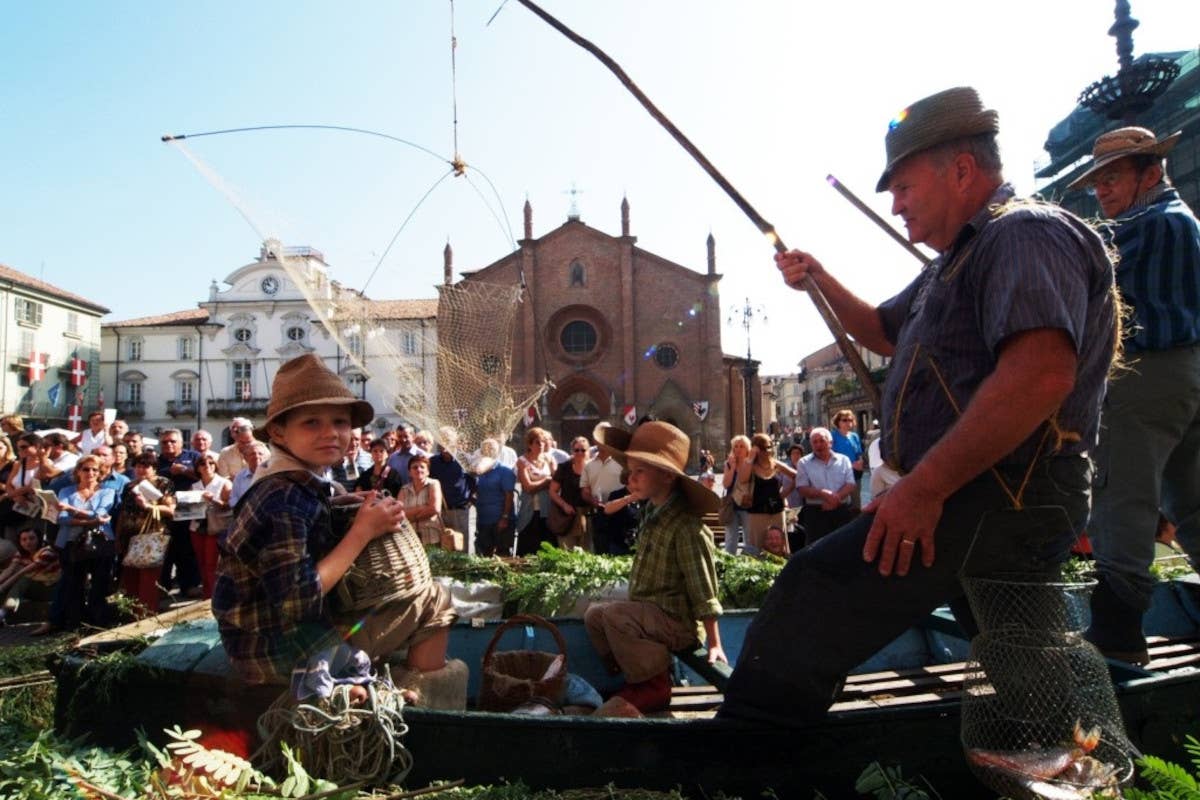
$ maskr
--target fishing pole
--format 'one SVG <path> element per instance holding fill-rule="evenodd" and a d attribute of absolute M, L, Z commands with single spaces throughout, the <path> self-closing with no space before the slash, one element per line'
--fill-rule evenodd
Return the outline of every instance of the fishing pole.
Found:
<path fill-rule="evenodd" d="M 778 253 L 786 253 L 787 249 L 772 224 L 765 219 L 716 168 L 686 136 L 650 100 L 615 61 L 596 45 L 576 33 L 530 0 L 517 1 L 574 43 L 589 52 L 608 68 L 659 124 L 663 127 L 727 194 L 742 211 L 768 239 Z M 810 276 L 806 276 L 801 285 L 810 297 L 833 336 L 840 350 L 852 367 L 866 395 L 876 409 L 881 408 L 880 393 L 859 351 L 851 341 L 820 288 Z"/>
<path fill-rule="evenodd" d="M 833 175 L 829 174 L 826 179 L 828 183 L 853 205 L 916 258 L 924 265 L 931 263 L 931 259 L 923 253 L 867 205 L 851 190 L 843 184 Z"/>

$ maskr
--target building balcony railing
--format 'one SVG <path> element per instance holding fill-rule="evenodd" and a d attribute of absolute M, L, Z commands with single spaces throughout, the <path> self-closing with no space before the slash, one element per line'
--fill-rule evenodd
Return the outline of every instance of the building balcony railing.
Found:
<path fill-rule="evenodd" d="M 198 405 L 196 401 L 192 400 L 167 400 L 167 414 L 172 417 L 193 417 L 197 415 L 198 411 Z"/>
<path fill-rule="evenodd" d="M 248 400 L 237 398 L 212 398 L 207 401 L 207 416 L 215 418 L 231 418 L 235 416 L 261 416 L 265 415 L 269 402 L 269 398 L 252 398 Z"/>
<path fill-rule="evenodd" d="M 117 401 L 116 406 L 119 417 L 123 419 L 136 418 L 144 418 L 145 414 L 145 406 L 144 402 L 138 401 Z"/>

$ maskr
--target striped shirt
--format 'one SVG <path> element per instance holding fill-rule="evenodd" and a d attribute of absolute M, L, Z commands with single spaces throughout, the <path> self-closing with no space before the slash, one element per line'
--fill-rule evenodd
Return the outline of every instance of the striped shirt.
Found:
<path fill-rule="evenodd" d="M 1113 269 L 1100 237 L 1085 223 L 1058 206 L 1013 200 L 1013 189 L 1005 183 L 965 226 L 952 244 L 903 291 L 877 308 L 886 337 L 895 345 L 893 362 L 884 386 L 881 418 L 883 459 L 908 472 L 947 431 L 960 415 L 953 407 L 966 408 L 979 385 L 995 370 L 1002 344 L 1015 333 L 1046 328 L 1065 330 L 1073 343 L 1078 357 L 1075 386 L 1058 411 L 1060 429 L 1081 434 L 1080 440 L 1064 442 L 1060 455 L 1084 452 L 1096 442 L 1100 406 L 1114 345 Z M 1029 464 L 1043 440 L 1041 428 L 999 462 L 1003 465 Z"/>
<path fill-rule="evenodd" d="M 1165 187 L 1153 193 L 1146 203 L 1140 203 L 1113 219 L 1109 231 L 1112 243 L 1119 251 L 1120 259 L 1116 267 L 1116 279 L 1123 301 L 1132 308 L 1133 323 L 1125 341 L 1126 350 L 1131 353 L 1148 350 L 1161 350 L 1200 343 L 1200 223 L 1173 187 Z"/>
<path fill-rule="evenodd" d="M 700 620 L 721 615 L 722 609 L 719 601 L 712 533 L 688 507 L 679 493 L 675 491 L 662 506 L 647 506 L 639 528 L 636 554 L 631 568 L 629 588 L 630 600 L 650 601 L 678 620 L 694 623 L 698 641 L 703 641 L 704 629 Z"/>

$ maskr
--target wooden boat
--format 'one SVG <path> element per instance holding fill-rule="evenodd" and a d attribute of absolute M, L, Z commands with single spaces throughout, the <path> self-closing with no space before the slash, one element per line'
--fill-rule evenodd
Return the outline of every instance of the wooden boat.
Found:
<path fill-rule="evenodd" d="M 404 712 L 410 729 L 404 741 L 416 763 L 406 783 L 414 788 L 436 780 L 464 779 L 468 784 L 492 783 L 504 778 L 538 787 L 622 786 L 681 790 L 710 797 L 719 791 L 751 798 L 770 788 L 780 797 L 855 797 L 854 780 L 871 761 L 902 764 L 906 776 L 924 775 L 943 797 L 990 797 L 968 770 L 959 739 L 959 711 L 967 643 L 944 611 L 901 636 L 853 672 L 838 701 L 823 722 L 803 727 L 781 728 L 713 718 L 721 695 L 688 667 L 680 665 L 670 715 L 637 720 L 438 711 L 409 707 Z M 232 679 L 213 621 L 209 618 L 177 625 L 107 679 L 89 681 L 88 654 L 70 654 L 59 667 L 56 725 L 66 735 L 86 734 L 106 745 L 130 744 L 135 726 L 153 735 L 168 726 L 252 730 L 253 719 L 276 698 L 277 691 L 251 690 Z M 1163 583 L 1147 620 L 1153 660 L 1144 668 L 1109 662 L 1129 737 L 1142 751 L 1187 763 L 1181 744 L 1183 733 L 1200 733 L 1200 607 L 1196 585 Z M 569 669 L 602 690 L 616 688 L 591 656 L 581 620 L 555 620 L 567 644 Z M 479 665 L 497 622 L 457 624 L 451 633 L 450 653 L 472 667 L 470 694 L 478 692 Z M 722 620 L 723 641 L 734 660 L 753 612 L 733 612 Z M 556 649 L 546 634 L 528 628 L 511 632 L 501 646 Z"/>

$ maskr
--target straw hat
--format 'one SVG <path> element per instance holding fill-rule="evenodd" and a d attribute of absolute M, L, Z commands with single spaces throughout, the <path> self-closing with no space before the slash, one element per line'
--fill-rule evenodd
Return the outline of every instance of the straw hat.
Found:
<path fill-rule="evenodd" d="M 627 459 L 631 457 L 683 478 L 678 484 L 691 508 L 700 513 L 716 512 L 719 506 L 719 499 L 713 491 L 688 476 L 684 470 L 688 462 L 690 450 L 690 438 L 674 426 L 662 421 L 654 421 L 641 424 L 632 434 L 610 426 L 598 425 L 592 433 L 598 443 L 610 449 L 618 462 L 627 466 Z"/>
<path fill-rule="evenodd" d="M 341 379 L 327 367 L 316 354 L 307 354 L 291 360 L 282 365 L 274 378 L 266 421 L 254 431 L 255 438 L 269 443 L 268 425 L 286 412 L 302 406 L 319 405 L 345 405 L 350 407 L 352 427 L 362 427 L 374 418 L 374 410 L 370 403 L 356 397 Z"/>
<path fill-rule="evenodd" d="M 1095 174 L 1106 166 L 1124 157 L 1136 155 L 1152 155 L 1163 157 L 1174 147 L 1183 132 L 1181 130 L 1159 141 L 1151 130 L 1142 127 L 1130 126 L 1120 128 L 1103 134 L 1095 140 L 1093 148 L 1093 160 L 1088 169 L 1067 187 L 1072 190 L 1081 188 L 1090 184 Z"/>
<path fill-rule="evenodd" d="M 917 101 L 897 114 L 890 123 L 885 139 L 887 164 L 876 186 L 876 192 L 886 191 L 893 171 L 900 161 L 919 152 L 960 138 L 988 133 L 999 133 L 998 112 L 984 108 L 976 90 L 969 87 L 956 87 L 935 94 Z"/>

